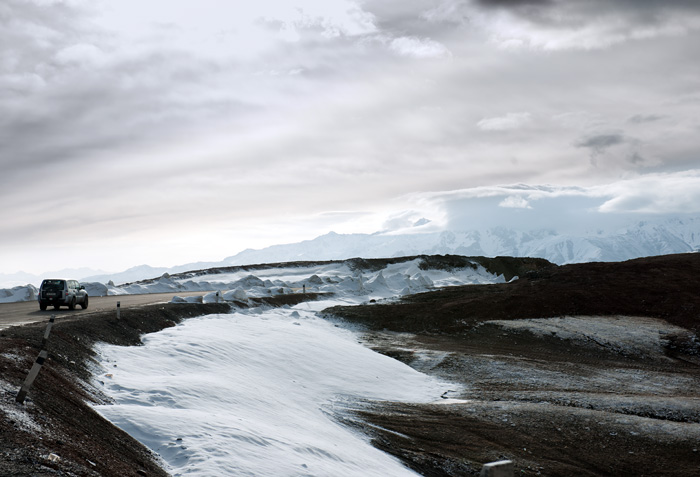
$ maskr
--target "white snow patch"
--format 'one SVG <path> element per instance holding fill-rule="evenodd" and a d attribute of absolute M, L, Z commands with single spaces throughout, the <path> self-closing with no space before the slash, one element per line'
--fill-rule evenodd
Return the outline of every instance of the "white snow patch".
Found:
<path fill-rule="evenodd" d="M 223 294 L 224 301 L 237 301 L 246 302 L 248 299 L 248 294 L 240 287 L 233 290 L 228 291 Z"/>
<path fill-rule="evenodd" d="M 484 324 L 494 324 L 508 330 L 526 330 L 538 335 L 547 335 L 598 345 L 609 349 L 642 356 L 663 358 L 663 341 L 665 336 L 678 333 L 687 334 L 688 330 L 670 324 L 661 319 L 638 317 L 616 316 L 566 316 L 557 318 L 510 320 L 495 320 L 484 322 Z"/>
<path fill-rule="evenodd" d="M 0 289 L 0 303 L 8 303 L 37 300 L 38 292 L 37 288 L 30 284 L 23 286 L 17 286 L 10 289 Z"/>
<path fill-rule="evenodd" d="M 448 398 L 446 399 L 442 399 L 438 401 L 433 402 L 432 404 L 444 405 L 457 404 L 467 404 L 475 402 L 473 400 L 469 400 L 452 398 Z"/>
<path fill-rule="evenodd" d="M 43 430 L 42 426 L 38 423 L 28 414 L 25 406 L 17 404 L 13 398 L 10 403 L 5 399 L 0 399 L 0 413 L 5 414 L 2 418 L 6 421 L 11 421 L 15 422 L 20 430 L 35 434 L 40 434 Z M 0 379 L 0 393 L 4 396 L 13 396 L 13 392 L 19 391 L 18 387 L 14 387 L 5 381 Z"/>
<path fill-rule="evenodd" d="M 105 391 L 115 399 L 116 405 L 95 406 L 100 413 L 161 455 L 174 475 L 246 475 L 267 476 L 302 475 L 334 475 L 355 476 L 416 475 L 392 457 L 374 448 L 361 436 L 337 423 L 332 417 L 344 406 L 334 406 L 349 400 L 370 399 L 428 402 L 435 401 L 446 389 L 446 384 L 422 374 L 395 360 L 371 351 L 360 344 L 355 335 L 315 316 L 307 305 L 293 308 L 201 317 L 147 336 L 141 347 L 98 346 L 100 358 L 111 378 L 105 381 Z"/>

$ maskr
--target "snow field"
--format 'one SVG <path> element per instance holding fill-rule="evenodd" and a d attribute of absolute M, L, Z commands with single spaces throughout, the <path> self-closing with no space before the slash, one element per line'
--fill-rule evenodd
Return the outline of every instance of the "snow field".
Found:
<path fill-rule="evenodd" d="M 148 286 L 151 292 L 182 290 L 221 290 L 187 298 L 174 297 L 173 302 L 245 301 L 250 297 L 292 292 L 306 286 L 306 291 L 331 292 L 333 299 L 305 302 L 293 307 L 255 307 L 228 314 L 196 318 L 144 337 L 144 347 L 97 346 L 103 371 L 97 378 L 115 404 L 95 407 L 104 416 L 159 454 L 172 475 L 244 475 L 267 476 L 305 475 L 382 476 L 416 475 L 394 458 L 372 447 L 365 438 L 335 421 L 348 407 L 341 404 L 364 399 L 416 402 L 436 401 L 450 386 L 363 346 L 353 333 L 315 316 L 318 311 L 337 304 L 355 304 L 371 299 L 385 299 L 447 285 L 504 281 L 480 268 L 454 271 L 420 270 L 418 260 L 392 265 L 378 271 L 355 271 L 342 264 L 257 270 L 255 276 L 247 272 L 206 275 L 179 281 L 165 275 Z"/>
<path fill-rule="evenodd" d="M 96 406 L 100 413 L 159 454 L 173 475 L 252 475 L 261 476 L 308 475 L 381 476 L 415 475 L 395 459 L 375 449 L 362 437 L 334 421 L 335 403 L 362 398 L 422 402 L 437 400 L 448 385 L 420 373 L 397 361 L 371 351 L 360 344 L 352 333 L 316 317 L 308 303 L 292 308 L 218 315 L 191 319 L 177 326 L 146 336 L 142 347 L 99 346 L 105 392 L 116 400 L 114 405 Z"/>
<path fill-rule="evenodd" d="M 665 336 L 673 334 L 690 334 L 688 330 L 668 323 L 660 319 L 641 317 L 613 316 L 568 316 L 556 318 L 528 319 L 516 320 L 497 320 L 487 321 L 482 324 L 493 324 L 508 330 L 526 330 L 538 335 L 548 335 L 564 339 L 568 339 L 584 343 L 592 343 L 609 349 L 654 359 L 667 359 L 663 354 L 663 343 Z"/>

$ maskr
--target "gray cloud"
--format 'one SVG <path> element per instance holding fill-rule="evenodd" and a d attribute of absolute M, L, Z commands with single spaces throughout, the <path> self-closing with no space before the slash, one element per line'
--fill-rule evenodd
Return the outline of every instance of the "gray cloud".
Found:
<path fill-rule="evenodd" d="M 659 121 L 665 118 L 665 116 L 652 114 L 648 115 L 642 115 L 638 114 L 628 118 L 627 122 L 634 124 L 640 124 L 654 122 Z"/>
<path fill-rule="evenodd" d="M 395 199 L 419 190 L 443 191 L 514 182 L 527 183 L 609 183 L 624 173 L 700 168 L 696 108 L 686 100 L 697 95 L 688 79 L 696 77 L 698 31 L 688 26 L 698 17 L 680 1 L 664 9 L 650 3 L 616 2 L 613 7 L 593 2 L 600 10 L 601 25 L 590 22 L 598 14 L 581 2 L 485 2 L 417 0 L 394 2 L 368 0 L 348 20 L 346 4 L 329 1 L 341 13 L 261 16 L 227 4 L 211 26 L 204 8 L 194 27 L 165 17 L 181 3 L 149 2 L 135 15 L 108 27 L 98 22 L 84 2 L 35 3 L 10 0 L 11 15 L 0 17 L 0 193 L 4 205 L 0 218 L 10 232 L 0 237 L 0 250 L 18 250 L 25 241 L 63 243 L 143 240 L 199 231 L 235 249 L 256 221 L 267 236 L 292 236 L 320 234 L 335 228 L 325 212 L 333 209 L 338 224 L 362 223 L 365 232 L 379 230 L 383 223 L 407 227 L 426 216 L 437 229 L 440 221 L 416 207 L 395 206 Z M 536 200 L 512 190 L 491 200 L 501 218 L 539 214 Z M 302 213 L 317 226 L 293 230 Z M 580 159 L 583 153 L 603 163 L 593 169 Z M 665 30 L 685 7 L 679 30 Z M 130 31 L 144 10 L 150 11 L 138 31 Z M 252 17 L 251 25 L 226 23 L 242 16 Z M 168 19 L 169 27 L 153 27 L 152 19 Z M 627 31 L 650 31 L 647 37 L 632 38 Z M 370 221 L 378 207 L 385 211 L 383 220 Z M 385 210 L 416 210 L 411 217 Z M 0 254 L 0 263 L 11 263 L 14 255 Z M 56 199 L 52 211 L 42 205 Z M 68 219 L 56 224 L 55 214 Z"/>
<path fill-rule="evenodd" d="M 664 2 L 624 0 L 611 1 L 603 0 L 570 0 L 534 1 L 478 0 L 471 6 L 478 7 L 471 14 L 485 30 L 491 34 L 494 41 L 506 48 L 524 47 L 549 50 L 582 49 L 586 50 L 608 48 L 615 44 L 652 38 L 684 35 L 699 28 L 700 4 L 687 0 Z M 508 13 L 508 22 L 497 16 L 493 22 L 492 12 L 499 14 Z"/>
<path fill-rule="evenodd" d="M 613 133 L 611 134 L 601 134 L 589 137 L 578 142 L 575 146 L 579 147 L 590 148 L 600 152 L 609 147 L 615 145 L 625 142 L 625 138 L 623 134 Z"/>
<path fill-rule="evenodd" d="M 649 20 L 656 18 L 662 13 L 672 10 L 683 10 L 700 11 L 698 3 L 692 0 L 672 0 L 661 2 L 652 0 L 530 0 L 475 0 L 475 4 L 486 7 L 510 8 L 526 15 L 532 14 L 536 10 L 524 9 L 520 7 L 544 7 L 553 11 L 559 11 L 578 12 L 594 16 L 596 12 L 600 13 L 615 12 L 621 12 L 637 18 L 645 18 Z M 540 14 L 543 10 L 537 10 Z M 539 16 L 533 16 L 536 20 Z"/>
<path fill-rule="evenodd" d="M 562 233 L 580 233 L 600 228 L 619 226 L 621 216 L 631 220 L 637 217 L 700 213 L 700 170 L 666 174 L 650 174 L 589 187 L 551 186 L 529 186 L 521 184 L 477 187 L 451 191 L 417 194 L 413 199 L 415 203 L 430 204 L 434 215 L 442 215 L 445 227 L 451 230 L 485 229 L 506 224 L 510 227 L 522 230 L 552 229 Z"/>
<path fill-rule="evenodd" d="M 622 144 L 626 142 L 625 136 L 619 133 L 612 133 L 608 134 L 598 134 L 580 140 L 574 145 L 579 148 L 586 148 L 590 150 L 590 159 L 592 164 L 596 166 L 598 157 L 611 147 Z"/>
<path fill-rule="evenodd" d="M 488 7 L 508 7 L 531 6 L 535 5 L 538 6 L 549 6 L 553 4 L 555 0 L 476 0 L 476 4 Z"/>

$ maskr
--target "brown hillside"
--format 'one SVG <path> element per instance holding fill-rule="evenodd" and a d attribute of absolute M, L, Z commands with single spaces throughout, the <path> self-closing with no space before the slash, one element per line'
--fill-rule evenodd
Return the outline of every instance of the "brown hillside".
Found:
<path fill-rule="evenodd" d="M 571 315 L 621 315 L 654 317 L 663 319 L 673 324 L 697 331 L 700 323 L 700 254 L 692 253 L 643 258 L 617 263 L 590 263 L 545 267 L 527 273 L 511 283 L 488 285 L 472 285 L 455 287 L 409 296 L 398 303 L 372 305 L 357 307 L 332 307 L 326 311 L 377 330 L 386 329 L 396 331 L 454 333 L 470 329 L 476 322 L 491 319 L 513 319 L 553 317 Z"/>

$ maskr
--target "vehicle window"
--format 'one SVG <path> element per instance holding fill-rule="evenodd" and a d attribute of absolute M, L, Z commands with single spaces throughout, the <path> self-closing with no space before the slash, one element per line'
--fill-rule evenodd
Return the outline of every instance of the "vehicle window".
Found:
<path fill-rule="evenodd" d="M 42 289 L 47 290 L 63 290 L 65 282 L 64 280 L 44 280 L 44 281 L 41 286 Z"/>

